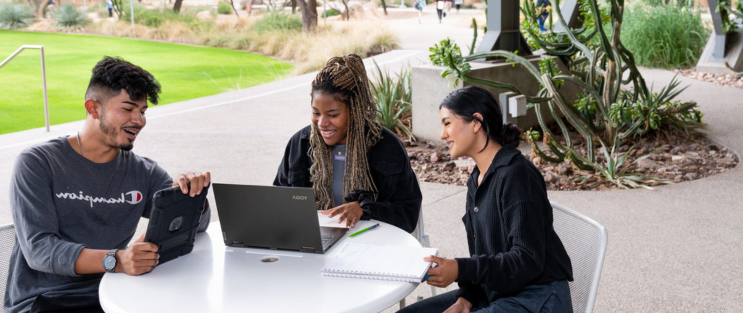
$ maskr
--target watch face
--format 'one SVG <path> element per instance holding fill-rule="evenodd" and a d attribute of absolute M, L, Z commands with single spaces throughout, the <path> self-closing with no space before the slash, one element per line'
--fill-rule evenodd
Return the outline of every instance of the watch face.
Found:
<path fill-rule="evenodd" d="M 112 270 L 115 266 L 116 265 L 116 261 L 115 257 L 108 255 L 104 258 L 103 262 L 104 268 L 108 271 Z"/>

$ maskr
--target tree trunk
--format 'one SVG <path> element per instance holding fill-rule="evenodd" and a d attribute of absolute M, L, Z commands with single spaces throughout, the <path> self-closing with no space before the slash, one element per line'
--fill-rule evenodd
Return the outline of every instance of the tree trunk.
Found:
<path fill-rule="evenodd" d="M 345 8 L 344 12 L 342 14 L 343 19 L 346 21 L 350 20 L 350 12 L 347 4 L 347 0 L 342 0 L 342 2 Z"/>
<path fill-rule="evenodd" d="M 302 12 L 303 26 L 303 32 L 311 32 L 315 31 L 317 25 L 318 19 L 316 0 L 297 0 L 298 3 Z"/>
<path fill-rule="evenodd" d="M 385 0 L 381 0 L 382 6 L 383 6 L 383 10 L 385 15 L 388 15 L 387 11 L 386 4 Z"/>
<path fill-rule="evenodd" d="M 291 0 L 292 12 L 292 14 L 295 14 L 296 13 L 297 1 L 295 0 Z"/>
<path fill-rule="evenodd" d="M 174 6 L 173 8 L 174 12 L 179 13 L 180 11 L 183 0 L 175 0 Z"/>
<path fill-rule="evenodd" d="M 230 0 L 229 2 L 233 10 L 233 11 L 238 19 L 238 21 L 240 17 L 234 4 L 234 0 Z"/>

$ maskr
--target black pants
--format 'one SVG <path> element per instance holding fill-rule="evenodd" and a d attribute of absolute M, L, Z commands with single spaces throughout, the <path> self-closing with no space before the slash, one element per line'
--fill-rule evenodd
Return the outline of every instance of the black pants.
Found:
<path fill-rule="evenodd" d="M 526 287 L 521 291 L 513 296 L 500 298 L 490 303 L 485 299 L 481 299 L 480 303 L 472 303 L 473 306 L 470 312 L 485 313 L 535 313 L 542 312 L 565 313 L 572 312 L 572 304 L 568 282 L 565 280 L 561 281 L 557 281 L 543 285 L 531 285 Z M 456 302 L 458 289 L 443 294 L 428 298 L 399 310 L 397 313 L 439 313 L 444 311 Z"/>
<path fill-rule="evenodd" d="M 29 312 L 30 313 L 70 313 L 74 312 L 85 313 L 104 313 L 104 312 L 100 305 L 98 294 L 99 293 L 95 292 L 94 293 L 74 295 L 52 295 L 48 296 L 44 295 L 39 295 L 34 302 Z"/>
<path fill-rule="evenodd" d="M 109 17 L 112 17 L 112 9 L 109 8 L 108 10 L 109 12 Z"/>

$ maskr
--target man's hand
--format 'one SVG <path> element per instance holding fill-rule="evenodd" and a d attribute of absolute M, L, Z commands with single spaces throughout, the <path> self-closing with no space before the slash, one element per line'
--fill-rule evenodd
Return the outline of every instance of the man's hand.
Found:
<path fill-rule="evenodd" d="M 348 203 L 344 204 L 332 209 L 328 210 L 320 211 L 321 214 L 328 215 L 331 217 L 339 216 L 339 223 L 346 222 L 347 227 L 353 228 L 360 219 L 363 214 L 363 210 L 360 206 L 358 201 Z"/>
<path fill-rule="evenodd" d="M 461 297 L 459 297 L 455 303 L 445 311 L 443 312 L 446 313 L 469 313 L 472 307 L 472 304 L 467 300 Z"/>
<path fill-rule="evenodd" d="M 423 259 L 424 261 L 437 263 L 439 267 L 430 268 L 426 274 L 431 276 L 425 281 L 430 285 L 437 287 L 445 288 L 446 287 L 455 281 L 458 276 L 458 265 L 456 260 L 452 259 L 447 259 L 431 255 Z"/>
<path fill-rule="evenodd" d="M 117 251 L 116 254 L 117 263 L 115 268 L 115 272 L 122 272 L 134 276 L 143 274 L 151 271 L 155 265 L 159 263 L 158 247 L 154 243 L 144 242 L 144 233 L 137 241 L 126 249 Z"/>
<path fill-rule="evenodd" d="M 210 175 L 209 171 L 204 173 L 189 173 L 181 174 L 176 177 L 173 182 L 173 187 L 179 186 L 184 194 L 189 193 L 188 186 L 189 182 L 191 186 L 190 195 L 192 197 L 200 194 L 203 188 L 208 186 L 210 182 Z"/>

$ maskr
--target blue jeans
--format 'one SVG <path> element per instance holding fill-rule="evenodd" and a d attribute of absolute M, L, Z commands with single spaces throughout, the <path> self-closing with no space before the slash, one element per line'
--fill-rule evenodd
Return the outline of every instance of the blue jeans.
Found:
<path fill-rule="evenodd" d="M 509 297 L 503 297 L 489 303 L 487 299 L 482 299 L 479 303 L 474 303 L 471 312 L 485 313 L 526 312 L 534 313 L 539 312 L 573 312 L 569 286 L 567 280 L 563 280 L 541 285 L 531 285 L 526 287 L 519 293 Z M 432 312 L 439 313 L 443 312 L 456 302 L 457 289 L 437 296 L 422 300 L 400 310 L 396 313 L 411 313 L 415 312 L 424 313 Z"/>
<path fill-rule="evenodd" d="M 537 20 L 539 27 L 542 32 L 546 32 L 547 31 L 545 27 L 544 28 L 544 24 L 549 14 L 543 14 L 538 17 Z"/>

